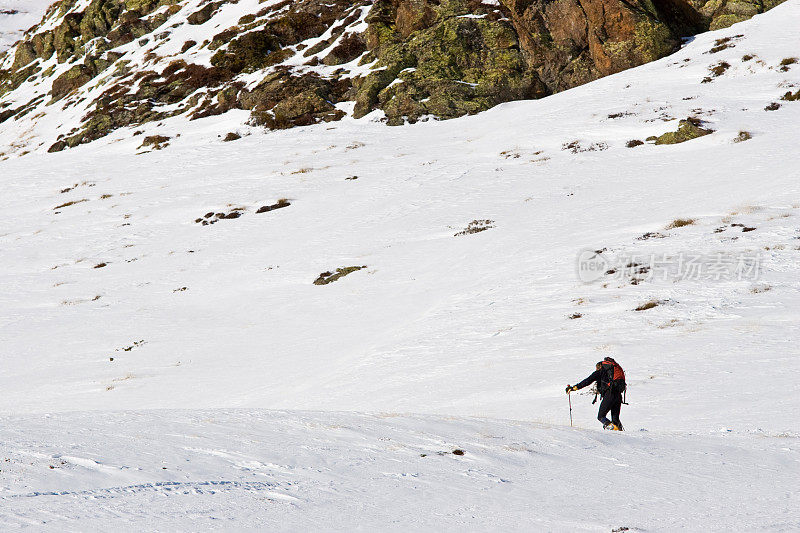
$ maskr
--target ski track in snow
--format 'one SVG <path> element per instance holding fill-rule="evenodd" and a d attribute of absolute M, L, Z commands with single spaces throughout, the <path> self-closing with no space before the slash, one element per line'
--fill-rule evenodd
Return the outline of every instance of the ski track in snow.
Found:
<path fill-rule="evenodd" d="M 800 56 L 800 2 L 792 0 L 743 24 L 698 36 L 673 56 L 539 101 L 509 103 L 471 118 L 390 128 L 369 118 L 268 133 L 244 126 L 248 113 L 238 111 L 192 122 L 177 118 L 139 129 L 173 138 L 163 151 L 141 153 L 141 137 L 123 129 L 100 141 L 56 154 L 31 154 L 0 161 L 0 361 L 0 528 L 183 530 L 608 530 L 796 531 L 800 529 L 800 383 L 800 158 L 797 149 L 800 102 L 779 101 L 781 94 L 800 89 L 800 65 L 780 70 L 781 59 Z M 575 275 L 579 252 L 606 248 L 606 255 L 759 254 L 758 279 L 648 279 L 633 272 L 585 285 Z M 576 428 L 570 428 L 564 386 L 582 379 L 607 354 L 625 366 L 629 387 L 623 434 L 600 433 L 589 391 L 572 395 Z M 699 115 L 715 133 L 680 145 L 625 147 L 625 142 L 671 131 L 688 115 Z M 226 212 L 243 206 L 243 216 L 205 227 L 193 221 L 209 212 Z M 320 273 L 350 266 L 367 266 L 329 285 L 313 285 Z M 723 75 L 701 84 L 710 67 L 723 60 L 732 65 Z M 456 236 L 474 220 L 492 220 L 490 230 Z M 717 39 L 741 34 L 728 49 L 708 54 Z M 255 214 L 280 198 L 290 199 L 288 208 Z M 235 143 L 220 142 L 229 130 L 245 134 Z M 677 218 L 693 218 L 693 225 L 666 229 Z M 749 131 L 753 139 L 734 144 L 739 131 Z M 650 300 L 660 302 L 653 310 L 633 311 Z M 0 128 L 6 141 L 25 133 Z"/>

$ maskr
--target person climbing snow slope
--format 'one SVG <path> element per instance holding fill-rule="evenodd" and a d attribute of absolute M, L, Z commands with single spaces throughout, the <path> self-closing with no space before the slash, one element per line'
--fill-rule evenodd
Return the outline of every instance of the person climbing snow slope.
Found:
<path fill-rule="evenodd" d="M 621 408 L 624 402 L 623 397 L 626 387 L 624 370 L 612 357 L 606 357 L 603 361 L 597 362 L 595 372 L 575 386 L 567 385 L 566 394 L 579 390 L 596 382 L 597 386 L 597 393 L 602 397 L 598 413 L 598 419 L 603 425 L 604 429 L 623 431 L 623 427 L 619 419 Z M 609 412 L 611 413 L 611 421 L 606 417 Z"/>

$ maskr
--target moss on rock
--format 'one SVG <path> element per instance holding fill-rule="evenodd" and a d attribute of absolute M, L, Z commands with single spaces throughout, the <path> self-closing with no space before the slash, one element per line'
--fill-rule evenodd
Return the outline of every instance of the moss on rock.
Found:
<path fill-rule="evenodd" d="M 274 35 L 267 31 L 256 31 L 248 33 L 237 39 L 232 40 L 226 49 L 218 51 L 211 59 L 211 64 L 216 67 L 225 68 L 235 73 L 244 72 L 251 72 L 267 66 L 269 62 L 269 56 L 279 50 L 280 46 Z"/>
<path fill-rule="evenodd" d="M 367 268 L 366 266 L 357 266 L 337 268 L 335 272 L 330 272 L 330 271 L 321 273 L 314 282 L 315 285 L 326 285 L 334 282 L 354 272 Z"/>
<path fill-rule="evenodd" d="M 62 98 L 71 92 L 85 84 L 93 78 L 93 73 L 91 69 L 84 65 L 75 65 L 53 81 L 51 95 L 55 101 Z"/>
<path fill-rule="evenodd" d="M 677 131 L 665 133 L 655 139 L 655 145 L 676 144 L 681 143 L 707 135 L 711 134 L 714 130 L 701 127 L 703 123 L 698 119 L 690 117 L 679 122 L 679 127 Z"/>

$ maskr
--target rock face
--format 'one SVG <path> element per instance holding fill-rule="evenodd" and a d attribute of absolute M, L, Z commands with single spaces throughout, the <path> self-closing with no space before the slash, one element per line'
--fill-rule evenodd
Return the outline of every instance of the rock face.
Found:
<path fill-rule="evenodd" d="M 355 116 L 361 116 L 376 108 L 384 110 L 390 124 L 399 124 L 407 120 L 414 121 L 425 115 L 447 118 L 479 112 L 504 101 L 542 97 L 550 92 L 526 61 L 518 36 L 504 9 L 495 9 L 476 2 L 455 1 L 431 2 L 394 2 L 381 0 L 375 3 L 367 19 L 368 25 L 365 36 L 368 49 L 382 70 L 374 70 L 360 82 L 355 95 Z"/>
<path fill-rule="evenodd" d="M 199 4 L 185 0 L 63 0 L 52 5 L 42 22 L 27 33 L 25 39 L 0 57 L 0 123 L 46 116 L 66 108 L 83 109 L 81 123 L 59 125 L 57 137 L 48 142 L 53 152 L 98 139 L 116 129 L 185 114 L 193 120 L 239 108 L 250 111 L 252 124 L 278 129 L 337 120 L 351 112 L 356 118 L 381 109 L 388 124 L 395 125 L 430 117 L 445 119 L 476 113 L 503 102 L 542 97 L 666 56 L 677 48 L 681 37 L 740 21 L 779 3 L 720 0 L 291 0 L 263 2 L 253 11 L 233 0 L 214 0 Z"/>
<path fill-rule="evenodd" d="M 667 14 L 662 12 L 649 0 L 634 0 L 630 2 L 612 2 L 601 0 L 562 0 L 557 2 L 512 0 L 509 5 L 514 22 L 521 39 L 522 47 L 532 67 L 552 91 L 560 91 L 635 66 L 663 57 L 676 49 L 680 36 L 688 34 L 693 22 L 687 17 L 679 17 L 677 23 L 669 24 Z"/>

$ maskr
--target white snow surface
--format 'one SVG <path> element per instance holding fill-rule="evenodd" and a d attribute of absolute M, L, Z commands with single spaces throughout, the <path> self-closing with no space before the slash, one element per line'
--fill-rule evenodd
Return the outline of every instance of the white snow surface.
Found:
<path fill-rule="evenodd" d="M 390 128 L 374 117 L 270 133 L 244 126 L 246 111 L 190 122 L 180 117 L 140 129 L 172 138 L 164 150 L 148 152 L 131 129 L 59 154 L 36 154 L 0 161 L 0 358 L 0 527 L 63 530 L 385 530 L 664 531 L 800 531 L 800 173 L 800 102 L 780 101 L 781 94 L 800 90 L 800 64 L 780 65 L 784 58 L 800 57 L 800 0 L 791 0 L 765 14 L 727 29 L 698 36 L 673 56 L 545 99 L 507 104 L 473 117 Z M 575 273 L 580 252 L 605 249 L 602 257 L 758 256 L 758 271 L 751 277 L 713 280 L 624 272 L 587 285 Z M 611 355 L 625 367 L 629 386 L 623 433 L 601 432 L 588 390 L 572 395 L 574 429 L 563 387 L 589 375 L 598 359 Z M 701 118 L 715 133 L 678 145 L 625 147 L 626 142 L 674 130 L 689 114 Z M 349 266 L 367 266 L 329 285 L 313 285 L 319 273 Z M 242 216 L 203 227 L 196 218 L 243 207 Z M 492 220 L 487 231 L 454 237 L 473 220 Z M 282 198 L 291 206 L 258 215 L 255 210 Z M 723 75 L 701 82 L 722 60 L 731 65 Z M 694 224 L 667 229 L 678 218 L 694 218 Z M 231 130 L 244 136 L 233 143 L 220 141 Z M 26 135 L 3 124 L 0 136 Z M 708 53 L 725 36 L 731 47 Z M 651 300 L 660 304 L 642 312 L 633 309 Z M 732 142 L 745 130 L 753 139 Z"/>
<path fill-rule="evenodd" d="M 22 37 L 24 31 L 38 23 L 44 14 L 48 6 L 54 2 L 51 0 L 0 0 L 0 52 L 2 52 L 10 47 Z"/>
<path fill-rule="evenodd" d="M 606 531 L 627 526 L 630 531 L 719 530 L 797 530 L 796 511 L 796 441 L 790 438 L 754 438 L 748 435 L 700 436 L 683 432 L 615 434 L 515 421 L 470 418 L 240 410 L 126 412 L 102 417 L 87 412 L 4 419 L 3 479 L 15 479 L 14 487 L 1 490 L 0 524 L 4 530 L 25 526 L 53 530 L 128 530 L 189 531 L 205 530 L 352 531 Z"/>

